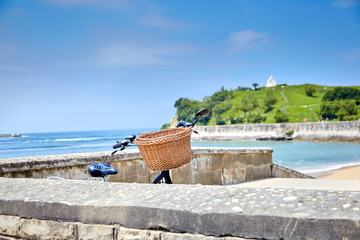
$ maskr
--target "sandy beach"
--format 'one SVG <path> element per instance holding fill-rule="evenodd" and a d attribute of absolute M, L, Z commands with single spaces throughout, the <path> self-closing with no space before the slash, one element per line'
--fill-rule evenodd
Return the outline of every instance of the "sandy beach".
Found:
<path fill-rule="evenodd" d="M 360 180 L 360 165 L 356 165 L 356 166 L 345 167 L 335 170 L 324 172 L 317 174 L 316 178 L 323 179 L 328 179 L 355 180 Z"/>

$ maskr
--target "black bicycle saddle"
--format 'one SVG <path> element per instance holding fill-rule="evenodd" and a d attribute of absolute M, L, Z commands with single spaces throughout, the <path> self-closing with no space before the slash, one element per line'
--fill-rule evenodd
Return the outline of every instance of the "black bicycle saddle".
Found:
<path fill-rule="evenodd" d="M 99 164 L 93 164 L 89 165 L 87 169 L 89 173 L 92 177 L 104 177 L 108 175 L 112 175 L 117 174 L 117 170 L 109 164 L 105 163 L 101 163 Z"/>

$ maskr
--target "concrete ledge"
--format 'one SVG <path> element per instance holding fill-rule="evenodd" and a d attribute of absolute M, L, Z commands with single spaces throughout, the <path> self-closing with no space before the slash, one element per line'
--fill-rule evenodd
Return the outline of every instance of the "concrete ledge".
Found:
<path fill-rule="evenodd" d="M 271 169 L 271 173 L 272 177 L 279 178 L 306 178 L 304 179 L 311 178 L 315 178 L 311 176 L 294 170 L 292 169 L 279 164 L 273 163 L 272 164 Z"/>
<path fill-rule="evenodd" d="M 14 158 L 4 159 L 0 159 L 0 172 L 6 172 L 21 171 L 43 169 L 50 168 L 65 167 L 81 165 L 94 163 L 94 158 L 99 162 L 111 162 L 124 160 L 143 159 L 138 149 L 131 149 L 119 153 L 115 155 L 111 156 L 111 152 L 101 152 L 79 153 L 73 154 L 51 155 L 47 155 L 27 157 Z"/>
<path fill-rule="evenodd" d="M 94 163 L 94 159 L 97 162 L 111 162 L 131 160 L 142 160 L 142 157 L 138 149 L 128 149 L 111 156 L 111 151 L 107 152 L 99 152 L 81 153 L 71 154 L 53 155 L 49 155 L 26 157 L 4 159 L 0 159 L 0 172 L 6 172 L 21 171 L 41 169 L 74 166 Z M 213 147 L 209 148 L 203 147 L 192 148 L 192 155 L 210 154 L 208 155 L 217 154 L 270 154 L 274 151 L 270 148 L 221 148 Z"/>
<path fill-rule="evenodd" d="M 336 181 L 304 179 L 272 179 L 234 185 L 222 186 L 184 185 L 162 185 L 90 182 L 73 180 L 55 181 L 36 179 L 22 179 L 0 178 L 0 214 L 41 220 L 79 222 L 86 224 L 98 224 L 107 225 L 118 224 L 127 228 L 148 229 L 163 229 L 171 232 L 201 234 L 212 236 L 231 236 L 248 238 L 271 239 L 360 239 L 360 181 L 342 181 L 338 184 L 341 188 L 332 188 Z"/>

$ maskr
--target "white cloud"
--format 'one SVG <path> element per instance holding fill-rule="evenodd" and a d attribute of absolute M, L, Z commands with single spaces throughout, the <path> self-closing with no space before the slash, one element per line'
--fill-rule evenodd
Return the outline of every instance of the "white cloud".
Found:
<path fill-rule="evenodd" d="M 353 7 L 360 6 L 360 0 L 338 0 L 334 1 L 331 5 L 331 6 L 336 7 L 345 7 L 343 8 L 349 7 Z"/>
<path fill-rule="evenodd" d="M 176 44 L 163 46 L 156 46 L 144 45 L 128 43 L 116 43 L 118 44 L 113 44 L 102 47 L 98 52 L 97 57 L 97 61 L 101 66 L 112 67 L 144 66 L 167 65 L 176 63 L 176 57 L 184 55 L 190 55 L 193 51 L 192 47 L 186 45 L 180 44 Z"/>
<path fill-rule="evenodd" d="M 269 35 L 265 33 L 257 32 L 255 32 L 251 30 L 243 30 L 245 31 L 235 32 L 229 35 L 229 41 L 233 52 L 234 51 L 236 52 L 239 51 L 245 50 L 247 49 L 256 47 L 261 46 L 266 43 L 269 37 Z"/>

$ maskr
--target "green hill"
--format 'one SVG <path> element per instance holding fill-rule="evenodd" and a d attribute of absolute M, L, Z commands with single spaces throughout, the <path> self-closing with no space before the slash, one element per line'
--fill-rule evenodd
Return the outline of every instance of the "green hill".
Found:
<path fill-rule="evenodd" d="M 303 85 L 280 85 L 269 89 L 262 87 L 256 90 L 249 88 L 239 87 L 235 90 L 227 90 L 222 87 L 221 89 L 210 96 L 204 97 L 203 101 L 198 101 L 182 98 L 176 101 L 175 106 L 177 108 L 176 121 L 172 121 L 172 125 L 178 121 L 192 121 L 195 112 L 203 108 L 208 108 L 212 111 L 208 117 L 198 122 L 207 125 L 219 125 L 259 123 L 294 122 L 302 122 L 305 120 L 315 122 L 321 120 L 329 120 L 333 121 L 344 120 L 354 120 L 360 118 L 360 86 L 346 87 L 336 87 L 322 86 L 310 84 Z M 337 96 L 334 99 L 323 100 L 325 94 Z M 165 124 L 164 127 L 168 127 L 171 124 Z"/>

